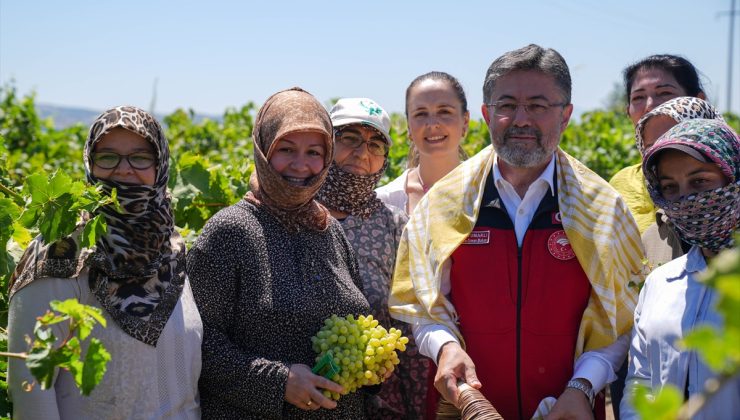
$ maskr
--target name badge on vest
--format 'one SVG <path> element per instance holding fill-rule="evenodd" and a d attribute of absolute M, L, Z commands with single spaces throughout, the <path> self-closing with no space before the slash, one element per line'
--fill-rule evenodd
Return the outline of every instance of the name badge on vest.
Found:
<path fill-rule="evenodd" d="M 562 225 L 562 220 L 561 213 L 559 212 L 552 212 L 551 215 L 551 223 L 554 225 Z"/>
<path fill-rule="evenodd" d="M 465 241 L 464 240 L 463 245 L 484 245 L 490 243 L 490 231 L 486 230 L 482 230 L 480 231 L 472 231 Z"/>
<path fill-rule="evenodd" d="M 566 261 L 573 259 L 576 256 L 564 231 L 563 230 L 559 230 L 552 233 L 548 239 L 547 246 L 548 246 L 548 250 L 552 256 L 559 260 Z"/>

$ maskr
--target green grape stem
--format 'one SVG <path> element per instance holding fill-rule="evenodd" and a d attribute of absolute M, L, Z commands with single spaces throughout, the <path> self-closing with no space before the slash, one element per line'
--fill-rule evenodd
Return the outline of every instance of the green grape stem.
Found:
<path fill-rule="evenodd" d="M 11 189 L 0 183 L 0 192 L 2 192 L 12 197 L 16 204 L 23 206 L 25 205 L 25 201 L 23 197 L 19 194 Z"/>

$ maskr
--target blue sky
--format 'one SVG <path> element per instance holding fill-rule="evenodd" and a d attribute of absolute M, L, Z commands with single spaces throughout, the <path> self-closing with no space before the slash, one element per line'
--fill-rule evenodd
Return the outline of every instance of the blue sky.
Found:
<path fill-rule="evenodd" d="M 693 62 L 703 74 L 709 99 L 725 111 L 729 17 L 718 17 L 719 12 L 729 9 L 730 0 L 623 1 L 436 1 L 265 1 L 254 4 L 246 1 L 144 1 L 72 0 L 58 1 L 0 0 L 0 83 L 12 79 L 23 94 L 35 90 L 39 102 L 99 109 L 126 103 L 149 108 L 154 80 L 158 79 L 156 113 L 167 113 L 179 107 L 220 115 L 227 106 L 239 106 L 251 100 L 259 104 L 275 91 L 298 84 L 325 101 L 332 97 L 365 96 L 373 98 L 390 111 L 403 112 L 405 88 L 414 77 L 431 70 L 444 70 L 459 78 L 467 92 L 473 117 L 480 117 L 481 88 L 484 72 L 493 59 L 505 52 L 532 43 L 557 49 L 569 63 L 573 80 L 573 101 L 577 112 L 601 107 L 627 64 L 654 53 L 679 53 Z M 740 16 L 736 19 L 734 113 L 740 110 Z"/>

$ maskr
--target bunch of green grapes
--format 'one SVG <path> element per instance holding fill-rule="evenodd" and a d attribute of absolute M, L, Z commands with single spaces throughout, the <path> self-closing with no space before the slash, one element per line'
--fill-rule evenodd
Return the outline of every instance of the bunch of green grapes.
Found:
<path fill-rule="evenodd" d="M 401 335 L 401 331 L 395 328 L 387 330 L 374 319 L 372 315 L 355 317 L 351 314 L 343 318 L 333 315 L 324 321 L 324 325 L 316 335 L 311 338 L 314 350 L 318 355 L 316 359 L 317 363 L 329 353 L 339 368 L 339 372 L 328 378 L 344 387 L 344 394 L 356 391 L 360 386 L 380 384 L 392 372 L 400 361 L 396 351 L 405 351 L 409 339 Z M 324 395 L 335 400 L 339 400 L 340 394 L 325 390 Z"/>

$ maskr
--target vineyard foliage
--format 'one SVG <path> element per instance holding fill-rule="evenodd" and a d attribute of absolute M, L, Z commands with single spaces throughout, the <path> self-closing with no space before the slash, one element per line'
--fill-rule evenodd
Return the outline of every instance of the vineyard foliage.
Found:
<path fill-rule="evenodd" d="M 80 210 L 90 210 L 110 202 L 95 187 L 85 185 L 82 153 L 88 127 L 79 124 L 64 128 L 55 128 L 52 120 L 39 118 L 33 94 L 21 95 L 11 86 L 0 87 L 0 291 L 0 326 L 7 325 L 7 282 L 16 262 L 32 238 L 41 232 L 47 240 L 61 237 L 73 229 Z M 180 109 L 162 118 L 171 150 L 170 189 L 177 228 L 190 245 L 208 219 L 221 209 L 239 200 L 248 190 L 250 176 L 254 170 L 251 134 L 257 106 L 251 102 L 239 108 L 228 108 L 220 120 L 207 119 L 195 120 L 193 112 Z M 620 169 L 639 162 L 639 155 L 635 147 L 632 124 L 620 109 L 585 112 L 565 130 L 561 147 L 607 180 Z M 380 184 L 388 182 L 405 170 L 409 145 L 404 115 L 393 113 L 391 134 L 395 142 L 389 156 L 389 166 Z M 488 128 L 482 120 L 472 120 L 462 146 L 469 156 L 490 144 Z M 84 233 L 90 242 L 105 229 L 104 222 L 99 221 Z M 729 114 L 726 119 L 736 130 L 740 129 L 740 118 Z M 6 350 L 5 334 L 0 336 L 0 351 Z M 0 359 L 0 375 L 6 375 L 5 361 Z M 0 395 L 0 414 L 6 412 L 3 406 L 4 396 Z M 4 392 L 5 381 L 0 378 L 0 394 Z"/>

